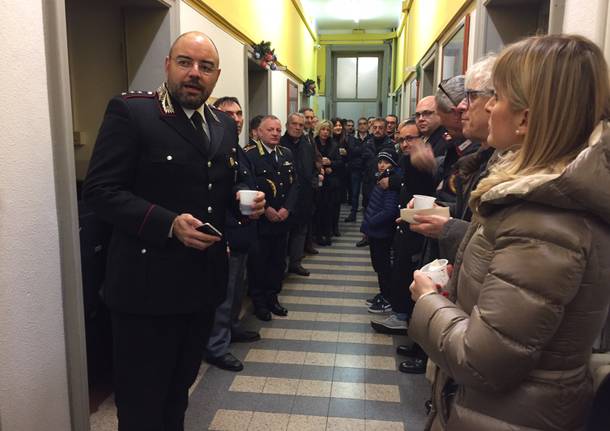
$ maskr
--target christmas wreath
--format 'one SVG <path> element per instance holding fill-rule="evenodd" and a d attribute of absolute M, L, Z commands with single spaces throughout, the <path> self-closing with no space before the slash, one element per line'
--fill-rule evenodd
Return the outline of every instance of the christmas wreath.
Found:
<path fill-rule="evenodd" d="M 304 93 L 306 97 L 312 96 L 316 94 L 316 85 L 315 81 L 311 79 L 307 79 L 304 83 Z"/>
<path fill-rule="evenodd" d="M 254 54 L 254 58 L 259 61 L 260 66 L 266 69 L 276 70 L 277 68 L 276 62 L 277 58 L 274 53 L 274 49 L 271 49 L 271 42 L 265 42 L 264 40 L 259 44 L 253 44 Z"/>

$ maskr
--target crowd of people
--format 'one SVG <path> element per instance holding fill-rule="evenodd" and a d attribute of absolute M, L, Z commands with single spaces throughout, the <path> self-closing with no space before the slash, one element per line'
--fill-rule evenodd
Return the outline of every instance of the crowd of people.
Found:
<path fill-rule="evenodd" d="M 474 64 L 462 75 L 441 82 L 435 94 L 418 100 L 414 116 L 400 121 L 396 116 L 319 120 L 310 107 L 289 114 L 285 125 L 274 115 L 255 116 L 249 123 L 249 143 L 242 149 L 236 141 L 245 121 L 239 100 L 231 96 L 217 99 L 212 107 L 205 104 L 220 74 L 218 52 L 208 36 L 193 31 L 177 38 L 165 62 L 167 80 L 156 93 L 125 94 L 110 101 L 84 186 L 84 197 L 100 216 L 114 225 L 104 297 L 111 310 L 114 331 L 116 400 L 121 429 L 180 429 L 188 399 L 186 394 L 202 359 L 226 370 L 240 371 L 244 365 L 229 352 L 231 342 L 256 341 L 260 334 L 240 327 L 239 314 L 247 290 L 257 318 L 264 321 L 290 313 L 278 300 L 286 273 L 309 276 L 302 257 L 330 244 L 339 235 L 340 204 L 351 206 L 345 223 L 353 223 L 362 211 L 360 247 L 369 246 L 372 265 L 378 276 L 379 294 L 367 301 L 375 331 L 408 335 L 414 343 L 398 347 L 402 373 L 423 373 L 433 364 L 433 384 L 428 429 L 439 430 L 576 430 L 583 429 L 593 393 L 587 366 L 592 344 L 606 320 L 610 298 L 607 286 L 610 263 L 609 133 L 610 97 L 607 67 L 599 47 L 577 36 L 545 36 L 528 38 Z M 416 214 L 411 225 L 400 218 L 400 209 L 413 208 L 414 195 L 434 196 L 436 206 L 448 206 L 450 216 Z M 439 257 L 451 263 L 449 284 L 440 286 L 418 269 Z M 244 204 L 247 189 L 256 191 L 253 202 Z"/>

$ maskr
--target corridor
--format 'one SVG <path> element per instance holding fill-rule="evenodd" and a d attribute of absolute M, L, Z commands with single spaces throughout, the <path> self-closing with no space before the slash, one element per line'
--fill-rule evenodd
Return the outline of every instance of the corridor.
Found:
<path fill-rule="evenodd" d="M 371 267 L 368 248 L 361 249 L 354 246 L 359 237 L 359 223 L 341 225 L 342 237 L 334 239 L 332 247 L 319 247 L 320 254 L 308 257 L 304 264 L 312 272 L 310 277 L 289 276 L 285 281 L 281 301 L 290 311 L 286 318 L 275 318 L 270 322 L 260 322 L 251 315 L 246 318 L 245 326 L 259 328 L 263 340 L 249 344 L 233 344 L 230 351 L 244 362 L 245 368 L 241 373 L 232 373 L 210 366 L 192 392 L 186 420 L 186 429 L 192 431 L 206 429 L 214 430 L 315 431 L 323 430 L 344 431 L 419 430 L 425 421 L 424 404 L 429 395 L 429 384 L 422 375 L 405 375 L 397 371 L 395 347 L 406 338 L 377 334 L 373 331 L 364 301 L 377 292 L 376 276 Z M 348 214 L 342 213 L 341 220 Z"/>

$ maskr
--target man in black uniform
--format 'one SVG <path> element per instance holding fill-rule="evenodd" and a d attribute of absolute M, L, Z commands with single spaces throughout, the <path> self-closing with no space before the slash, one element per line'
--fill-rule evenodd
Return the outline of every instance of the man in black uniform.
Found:
<path fill-rule="evenodd" d="M 290 226 L 287 220 L 295 208 L 299 190 L 292 152 L 287 148 L 280 146 L 281 124 L 277 117 L 270 115 L 263 117 L 257 131 L 259 139 L 256 144 L 246 147 L 246 154 L 253 168 L 259 190 L 264 191 L 267 197 L 267 205 L 264 216 L 258 223 L 259 235 L 256 249 L 251 252 L 248 267 L 250 293 L 255 309 L 255 314 L 260 320 L 267 321 L 271 320 L 271 313 L 281 316 L 287 316 L 287 310 L 279 304 L 278 299 L 286 266 L 287 238 Z"/>
<path fill-rule="evenodd" d="M 249 250 L 256 240 L 257 236 L 256 222 L 243 217 L 235 218 L 235 214 L 229 211 L 226 218 L 224 234 L 230 250 L 227 288 L 225 300 L 218 306 L 215 313 L 214 324 L 210 334 L 205 353 L 205 358 L 207 362 L 225 370 L 234 371 L 239 371 L 243 370 L 243 364 L 229 350 L 229 343 L 236 342 L 248 342 L 260 339 L 259 332 L 246 330 L 241 327 L 239 316 L 242 306 L 242 301 L 245 294 L 245 280 L 246 264 Z M 237 98 L 229 96 L 220 98 L 215 101 L 213 106 L 232 117 L 236 124 L 238 136 L 243 125 L 243 114 L 241 106 Z M 237 160 L 239 173 L 244 184 L 254 191 L 256 186 L 249 162 L 242 148 L 237 147 Z"/>
<path fill-rule="evenodd" d="M 218 53 L 212 41 L 204 34 L 192 32 L 182 35 L 175 41 L 165 61 L 166 81 L 157 92 L 131 92 L 112 99 L 107 108 L 92 157 L 83 192 L 84 200 L 103 219 L 114 226 L 109 250 L 103 296 L 112 314 L 115 395 L 120 431 L 140 430 L 155 431 L 183 430 L 184 415 L 188 404 L 188 390 L 196 377 L 216 307 L 224 298 L 227 280 L 227 255 L 225 239 L 197 230 L 207 222 L 222 232 L 226 213 L 230 209 L 236 210 L 236 156 L 237 138 L 235 122 L 228 116 L 204 104 L 214 88 L 220 72 Z M 260 193 L 254 206 L 254 219 L 263 213 L 264 195 Z"/>

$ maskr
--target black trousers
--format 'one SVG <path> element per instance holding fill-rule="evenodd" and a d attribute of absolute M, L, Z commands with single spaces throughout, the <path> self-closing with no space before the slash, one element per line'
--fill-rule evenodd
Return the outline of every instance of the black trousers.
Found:
<path fill-rule="evenodd" d="M 278 234 L 271 234 L 259 235 L 257 246 L 249 252 L 248 268 L 249 292 L 255 308 L 266 308 L 277 301 L 277 295 L 281 292 L 282 282 L 286 268 L 287 242 L 288 233 L 282 233 Z"/>
<path fill-rule="evenodd" d="M 392 237 L 379 239 L 369 237 L 370 254 L 373 268 L 377 274 L 380 292 L 386 299 L 389 293 L 392 265 Z"/>
<path fill-rule="evenodd" d="M 389 295 L 385 298 L 391 303 L 393 312 L 407 314 L 407 319 L 410 319 L 414 306 L 409 289 L 410 285 L 413 280 L 413 272 L 419 267 L 424 241 L 424 237 L 411 231 L 408 226 L 401 226 L 395 235 L 393 247 L 394 253 L 394 264 L 392 270 Z"/>
<path fill-rule="evenodd" d="M 188 405 L 188 390 L 195 380 L 201 363 L 203 350 L 213 323 L 214 315 L 213 307 L 209 306 L 206 310 L 193 314 L 162 316 L 150 316 L 134 315 L 112 312 L 115 404 L 116 403 L 120 431 L 183 431 L 185 412 Z"/>

